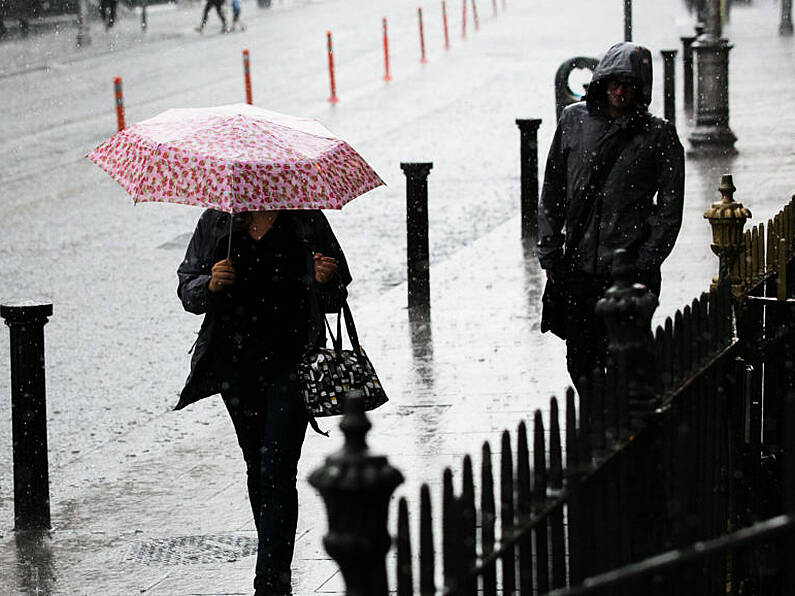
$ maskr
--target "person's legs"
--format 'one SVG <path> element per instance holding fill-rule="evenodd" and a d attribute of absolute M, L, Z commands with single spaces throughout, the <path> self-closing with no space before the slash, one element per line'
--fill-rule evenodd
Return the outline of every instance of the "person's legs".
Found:
<path fill-rule="evenodd" d="M 265 422 L 264 398 L 254 387 L 238 378 L 234 378 L 229 380 L 222 391 L 222 398 L 231 418 L 244 459 L 246 466 L 248 494 L 256 527 L 259 531 L 259 524 L 262 480 L 260 476 L 261 470 L 261 464 L 262 440 Z"/>
<path fill-rule="evenodd" d="M 254 586 L 258 594 L 281 596 L 290 594 L 291 564 L 293 555 L 298 514 L 298 497 L 296 488 L 297 468 L 307 425 L 307 418 L 299 395 L 295 376 L 285 371 L 275 373 L 269 380 L 265 395 L 266 409 L 263 447 L 261 455 L 261 504 L 258 553 Z"/>
<path fill-rule="evenodd" d="M 569 303 L 567 311 L 566 345 L 567 349 L 567 367 L 576 391 L 581 394 L 584 384 L 591 381 L 595 368 L 602 368 L 606 365 L 607 333 L 603 322 L 595 311 L 596 304 L 603 295 L 609 283 L 605 278 L 574 271 L 569 278 Z"/>
<path fill-rule="evenodd" d="M 223 0 L 215 0 L 215 7 L 218 15 L 222 23 L 223 30 L 226 30 L 226 20 L 225 16 L 223 12 Z"/>
<path fill-rule="evenodd" d="M 206 24 L 209 12 L 211 8 L 214 4 L 214 0 L 207 0 L 204 7 L 202 15 L 201 23 L 197 29 L 199 31 L 203 30 L 203 29 Z"/>

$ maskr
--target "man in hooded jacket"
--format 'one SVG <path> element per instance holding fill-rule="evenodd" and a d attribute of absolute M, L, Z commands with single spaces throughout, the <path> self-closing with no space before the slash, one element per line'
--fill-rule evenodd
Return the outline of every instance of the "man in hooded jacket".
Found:
<path fill-rule="evenodd" d="M 612 45 L 596 67 L 585 101 L 568 106 L 562 113 L 548 156 L 538 214 L 539 260 L 548 277 L 541 329 L 552 331 L 566 340 L 568 371 L 578 390 L 597 367 L 605 367 L 607 340 L 604 324 L 595 313 L 595 305 L 612 282 L 609 271 L 611 254 L 617 249 L 625 249 L 634 261 L 638 281 L 658 295 L 660 291 L 660 267 L 671 251 L 681 226 L 684 188 L 684 152 L 673 124 L 648 113 L 652 84 L 651 54 L 647 48 L 625 42 Z"/>

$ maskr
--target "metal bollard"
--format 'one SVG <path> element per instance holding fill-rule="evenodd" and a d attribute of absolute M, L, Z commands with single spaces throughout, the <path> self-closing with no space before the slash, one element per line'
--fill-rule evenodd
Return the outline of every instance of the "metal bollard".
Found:
<path fill-rule="evenodd" d="M 789 36 L 793 35 L 792 5 L 792 0 L 781 0 L 781 17 L 779 29 L 779 35 L 784 36 Z"/>
<path fill-rule="evenodd" d="M 328 101 L 333 104 L 337 103 L 339 100 L 336 94 L 335 74 L 331 31 L 327 31 L 327 50 L 328 64 L 330 87 L 330 95 Z"/>
<path fill-rule="evenodd" d="M 693 93 L 694 89 L 694 80 L 693 53 L 692 44 L 696 38 L 695 36 L 686 36 L 680 38 L 683 45 L 683 68 L 684 90 L 683 98 L 684 100 L 684 110 L 689 114 L 693 113 L 694 97 Z"/>
<path fill-rule="evenodd" d="M 520 131 L 521 205 L 521 239 L 537 239 L 538 200 L 539 196 L 538 165 L 538 146 L 537 133 L 542 119 L 515 119 Z"/>
<path fill-rule="evenodd" d="M 87 0 L 78 0 L 77 10 L 77 27 L 76 46 L 79 48 L 85 47 L 91 44 L 90 27 L 88 23 L 88 11 Z"/>
<path fill-rule="evenodd" d="M 387 82 L 391 81 L 389 62 L 389 48 L 388 37 L 387 18 L 383 16 L 382 21 L 383 45 L 385 74 L 384 75 L 383 80 Z"/>
<path fill-rule="evenodd" d="M 15 530 L 50 529 L 50 506 L 46 414 L 45 369 L 44 362 L 44 326 L 53 312 L 52 304 L 7 305 L 0 305 L 0 315 L 10 329 L 11 395 L 14 483 Z"/>
<path fill-rule="evenodd" d="M 664 61 L 664 117 L 675 126 L 675 58 L 678 50 L 660 50 Z"/>
<path fill-rule="evenodd" d="M 704 11 L 706 19 L 704 29 L 692 45 L 697 65 L 695 118 L 695 126 L 688 138 L 695 154 L 732 154 L 737 152 L 734 146 L 737 138 L 729 126 L 729 51 L 734 47 L 721 37 L 722 31 L 719 0 L 707 0 Z"/>
<path fill-rule="evenodd" d="M 147 14 L 147 8 L 148 0 L 141 0 L 141 20 L 140 24 L 142 31 L 146 31 L 148 27 Z"/>
<path fill-rule="evenodd" d="M 388 592 L 385 557 L 391 545 L 391 539 L 388 529 L 388 513 L 390 497 L 404 479 L 400 471 L 390 465 L 386 457 L 372 455 L 366 443 L 366 435 L 372 425 L 365 414 L 361 398 L 351 395 L 346 399 L 344 416 L 340 425 L 345 435 L 345 444 L 340 450 L 327 457 L 324 465 L 311 473 L 308 481 L 321 494 L 327 509 L 328 531 L 323 540 L 326 550 L 338 563 L 346 584 L 346 595 L 351 596 L 387 596 Z"/>
<path fill-rule="evenodd" d="M 443 25 L 445 45 L 445 50 L 449 50 L 450 45 L 449 44 L 448 19 L 447 21 L 446 0 L 442 0 L 441 4 L 442 8 Z"/>
<path fill-rule="evenodd" d="M 624 41 L 628 42 L 632 42 L 632 0 L 624 0 Z"/>
<path fill-rule="evenodd" d="M 562 112 L 565 107 L 571 104 L 582 100 L 584 96 L 574 93 L 569 84 L 569 78 L 572 72 L 576 69 L 582 69 L 594 71 L 599 62 L 596 58 L 579 56 L 564 61 L 559 67 L 555 75 L 555 84 L 556 119 L 559 119 Z"/>
<path fill-rule="evenodd" d="M 252 95 L 252 89 L 250 71 L 250 58 L 248 49 L 244 49 L 242 52 L 243 60 L 244 80 L 244 84 L 246 103 L 250 105 L 253 104 Z"/>
<path fill-rule="evenodd" d="M 400 167 L 404 171 L 406 178 L 407 257 L 408 279 L 408 306 L 410 310 L 416 307 L 426 310 L 430 310 L 429 253 L 428 230 L 428 201 L 427 178 L 433 165 L 430 161 L 419 163 L 401 163 Z"/>
<path fill-rule="evenodd" d="M 422 8 L 418 7 L 419 36 L 420 42 L 421 59 L 420 62 L 423 64 L 427 63 L 425 48 Z"/>
<path fill-rule="evenodd" d="M 114 93 L 116 110 L 117 126 L 118 131 L 124 130 L 125 126 L 124 105 L 123 100 L 122 81 L 121 77 L 114 77 Z"/>

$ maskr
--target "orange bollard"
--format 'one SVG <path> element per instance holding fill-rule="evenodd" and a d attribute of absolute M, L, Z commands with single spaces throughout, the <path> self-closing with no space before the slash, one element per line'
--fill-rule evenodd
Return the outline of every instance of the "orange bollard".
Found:
<path fill-rule="evenodd" d="M 114 77 L 114 86 L 116 110 L 118 132 L 125 128 L 124 109 L 122 89 L 122 81 L 121 77 Z"/>
<path fill-rule="evenodd" d="M 443 22 L 445 45 L 445 50 L 449 50 L 449 41 L 448 26 L 446 6 L 446 1 L 442 0 L 442 10 Z"/>
<path fill-rule="evenodd" d="M 328 101 L 333 104 L 339 102 L 336 92 L 333 55 L 332 40 L 332 35 L 330 31 L 327 31 L 327 45 L 328 63 L 330 82 L 330 96 Z"/>
<path fill-rule="evenodd" d="M 477 31 L 479 30 L 479 22 L 477 12 L 476 4 L 476 0 L 471 0 L 472 6 L 473 20 L 474 26 L 474 30 Z"/>
<path fill-rule="evenodd" d="M 252 92 L 250 72 L 250 66 L 249 53 L 248 49 L 244 49 L 243 52 L 244 81 L 245 85 L 245 89 L 246 103 L 251 105 L 253 103 L 252 98 Z"/>
<path fill-rule="evenodd" d="M 422 12 L 422 8 L 418 6 L 419 31 L 420 40 L 421 58 L 421 63 L 427 63 L 426 55 L 425 50 L 424 33 Z"/>
<path fill-rule="evenodd" d="M 467 0 L 462 0 L 462 39 L 466 39 L 466 26 L 467 6 Z"/>
<path fill-rule="evenodd" d="M 384 16 L 382 20 L 383 36 L 384 57 L 385 67 L 384 81 L 390 81 L 391 79 L 389 65 L 389 50 L 388 43 L 387 20 Z"/>

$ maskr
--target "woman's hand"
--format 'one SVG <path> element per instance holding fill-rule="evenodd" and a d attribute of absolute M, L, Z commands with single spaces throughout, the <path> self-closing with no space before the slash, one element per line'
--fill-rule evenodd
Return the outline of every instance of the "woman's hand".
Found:
<path fill-rule="evenodd" d="M 213 293 L 219 293 L 224 287 L 234 285 L 236 278 L 236 273 L 234 268 L 228 259 L 223 260 L 218 262 L 212 267 L 211 276 L 208 286 L 209 291 Z"/>
<path fill-rule="evenodd" d="M 331 280 L 336 275 L 338 266 L 336 258 L 324 256 L 322 253 L 314 253 L 314 265 L 315 279 L 319 284 L 324 284 Z"/>

